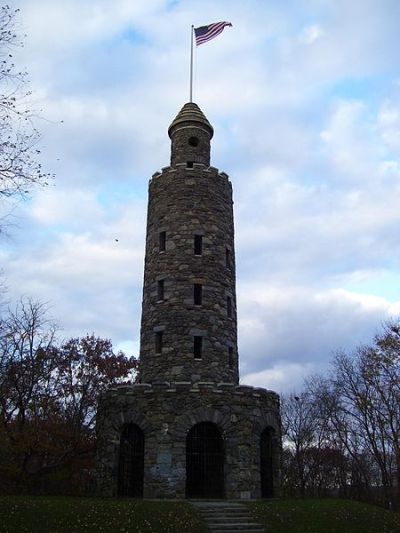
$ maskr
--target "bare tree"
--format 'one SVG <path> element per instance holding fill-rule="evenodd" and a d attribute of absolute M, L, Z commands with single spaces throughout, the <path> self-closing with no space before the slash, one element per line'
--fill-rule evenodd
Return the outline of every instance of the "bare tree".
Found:
<path fill-rule="evenodd" d="M 324 491 L 337 490 L 343 495 L 372 500 L 388 505 L 395 504 L 400 508 L 400 321 L 388 321 L 369 346 L 360 346 L 351 353 L 339 352 L 334 356 L 330 373 L 326 376 L 314 376 L 305 380 L 303 392 L 284 397 L 282 404 L 283 438 L 286 445 L 284 456 L 284 478 L 291 489 L 296 489 L 303 495 L 321 495 Z"/>
<path fill-rule="evenodd" d="M 397 486 L 397 496 L 400 504 L 400 322 L 390 321 L 385 324 L 382 334 L 375 336 L 375 349 L 369 351 L 365 363 L 365 371 L 368 378 L 374 386 L 379 404 L 381 415 L 383 419 L 385 431 L 385 439 L 390 440 L 394 462 L 395 478 L 394 485 Z"/>
<path fill-rule="evenodd" d="M 338 426 L 339 434 L 344 441 L 344 434 L 347 442 L 352 442 L 353 454 L 358 446 L 358 454 L 367 453 L 374 461 L 380 472 L 380 483 L 384 490 L 386 502 L 390 500 L 393 492 L 394 482 L 394 476 L 398 476 L 397 459 L 399 455 L 399 433 L 400 429 L 399 402 L 399 380 L 400 376 L 398 363 L 399 353 L 394 358 L 388 354 L 385 346 L 388 339 L 387 333 L 376 340 L 373 346 L 361 347 L 352 355 L 341 353 L 337 355 L 334 361 L 335 376 L 334 381 L 338 398 L 338 412 L 346 421 L 346 434 Z M 377 341 L 381 342 L 381 347 L 377 346 Z"/>
<path fill-rule="evenodd" d="M 34 185 L 47 185 L 50 175 L 43 172 L 39 157 L 40 151 L 37 146 L 40 135 L 34 124 L 35 113 L 29 106 L 29 97 L 27 73 L 17 68 L 13 60 L 13 53 L 16 47 L 23 46 L 23 36 L 19 28 L 19 9 L 15 10 L 6 5 L 0 8 L 0 168 L 0 199 L 14 198 L 18 197 L 22 198 L 26 197 Z"/>
<path fill-rule="evenodd" d="M 343 496 L 354 495 L 361 497 L 365 496 L 372 484 L 370 461 L 363 434 L 354 420 L 350 417 L 348 412 L 343 406 L 343 398 L 336 379 L 336 375 L 334 372 L 327 377 L 316 376 L 306 381 L 306 387 L 315 406 L 316 420 L 320 437 L 320 445 L 331 452 L 336 458 L 336 465 L 332 467 L 331 474 L 335 474 L 330 478 L 332 488 L 336 487 Z M 322 470 L 327 466 L 323 460 L 321 466 Z"/>
<path fill-rule="evenodd" d="M 55 392 L 51 381 L 57 366 L 57 353 L 54 348 L 56 326 L 46 318 L 46 306 L 28 299 L 23 300 L 3 317 L 0 335 L 0 421 L 4 442 L 7 443 L 8 457 L 7 466 L 13 470 L 11 478 L 20 479 L 31 467 L 37 443 L 40 439 L 36 424 L 32 424 L 32 420 L 36 420 L 50 410 L 55 401 Z"/>
<path fill-rule="evenodd" d="M 311 449 L 314 445 L 317 428 L 314 407 L 307 392 L 303 392 L 298 394 L 293 393 L 282 397 L 281 409 L 282 417 L 282 428 L 285 448 L 286 452 L 284 456 L 286 459 L 286 473 L 291 479 L 290 483 L 293 489 L 298 489 L 301 495 L 305 496 L 306 489 L 309 484 L 310 470 L 307 458 Z"/>

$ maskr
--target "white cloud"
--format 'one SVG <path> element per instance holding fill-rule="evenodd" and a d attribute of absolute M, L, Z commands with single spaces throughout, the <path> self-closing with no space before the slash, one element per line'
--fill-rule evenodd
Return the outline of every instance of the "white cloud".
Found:
<path fill-rule="evenodd" d="M 282 363 L 273 366 L 270 368 L 265 370 L 244 375 L 240 382 L 244 384 L 259 387 L 266 388 L 282 393 L 292 392 L 297 389 L 300 390 L 304 379 L 315 373 L 318 368 L 316 365 L 308 364 L 303 365 L 294 363 Z"/>
<path fill-rule="evenodd" d="M 317 24 L 313 24 L 304 28 L 301 33 L 300 40 L 301 41 L 309 45 L 313 44 L 316 40 L 317 40 L 324 34 L 324 30 L 321 26 Z"/>
<path fill-rule="evenodd" d="M 111 337 L 118 346 L 137 349 L 140 314 L 147 180 L 152 173 L 169 162 L 168 126 L 188 96 L 189 25 L 227 19 L 234 23 L 221 36 L 196 51 L 195 96 L 215 128 L 212 151 L 213 163 L 231 175 L 235 194 L 241 365 L 251 383 L 282 390 L 310 371 L 324 368 L 332 351 L 368 340 L 384 317 L 400 312 L 397 293 L 386 284 L 380 293 L 377 272 L 398 273 L 400 262 L 398 243 L 400 181 L 398 71 L 398 19 L 400 4 L 392 0 L 365 0 L 301 3 L 295 13 L 287 3 L 193 0 L 171 4 L 165 0 L 66 1 L 34 0 L 15 3 L 22 6 L 23 27 L 28 36 L 25 48 L 18 52 L 15 60 L 28 67 L 35 92 L 31 99 L 48 120 L 37 123 L 43 132 L 42 159 L 57 175 L 54 188 L 35 194 L 31 203 L 14 212 L 19 226 L 0 254 L 12 296 L 28 294 L 53 302 L 53 312 L 63 323 L 66 334 L 84 334 L 87 330 Z M 376 281 L 373 294 L 364 290 L 372 280 Z"/>
<path fill-rule="evenodd" d="M 382 322 L 395 315 L 399 308 L 400 300 L 393 304 L 381 297 L 353 292 L 340 288 L 320 290 L 313 290 L 309 287 L 267 285 L 249 281 L 245 284 L 238 282 L 239 329 L 239 347 L 242 358 L 241 363 L 243 375 L 260 374 L 267 376 L 271 368 L 280 367 L 282 361 L 317 370 L 326 369 L 334 351 L 341 349 L 353 350 L 359 343 L 370 341 Z M 271 387 L 270 383 L 264 382 L 265 387 Z"/>
<path fill-rule="evenodd" d="M 30 214 L 36 223 L 48 226 L 63 224 L 68 224 L 73 226 L 78 223 L 81 228 L 87 228 L 87 225 L 95 224 L 104 214 L 102 207 L 97 202 L 93 190 L 84 190 L 74 189 L 68 191 L 54 187 L 37 191 L 34 196 L 32 204 L 30 207 Z"/>
<path fill-rule="evenodd" d="M 32 208 L 33 225 L 28 234 L 22 235 L 5 256 L 4 271 L 11 296 L 28 295 L 43 301 L 52 302 L 52 314 L 62 323 L 65 335 L 80 335 L 93 331 L 102 336 L 114 338 L 116 343 L 132 339 L 138 334 L 143 268 L 145 222 L 145 205 L 133 201 L 119 206 L 116 214 L 110 217 L 110 211 L 96 203 L 94 198 L 85 194 L 56 194 L 52 191 L 44 195 Z M 61 209 L 57 215 L 57 204 Z M 46 228 L 47 232 L 40 234 Z"/>
<path fill-rule="evenodd" d="M 380 127 L 383 140 L 390 149 L 398 151 L 400 148 L 400 99 L 398 102 L 388 101 L 383 102 L 378 117 Z"/>
<path fill-rule="evenodd" d="M 334 165 L 338 173 L 348 179 L 354 178 L 364 180 L 370 171 L 375 172 L 374 164 L 379 155 L 378 148 L 374 145 L 373 126 L 368 115 L 368 110 L 365 103 L 360 101 L 341 101 L 335 107 L 327 125 L 327 128 L 321 132 L 321 138 L 327 144 L 326 149 L 327 157 L 331 158 Z"/>

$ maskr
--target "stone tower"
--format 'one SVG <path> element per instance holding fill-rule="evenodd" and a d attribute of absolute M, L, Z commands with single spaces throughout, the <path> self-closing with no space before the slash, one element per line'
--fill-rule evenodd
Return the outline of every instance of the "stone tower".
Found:
<path fill-rule="evenodd" d="M 186 103 L 168 129 L 171 140 L 171 163 L 150 179 L 142 312 L 139 384 L 111 389 L 100 399 L 97 420 L 98 442 L 98 478 L 100 492 L 105 495 L 172 498 L 190 497 L 245 498 L 269 497 L 278 493 L 280 444 L 279 397 L 272 391 L 239 385 L 238 367 L 234 235 L 232 186 L 227 175 L 210 165 L 210 144 L 213 134 L 212 126 L 196 104 Z"/>
<path fill-rule="evenodd" d="M 210 143 L 214 130 L 195 103 L 185 105 L 169 128 L 171 140 L 171 166 L 154 175 L 149 186 L 149 195 L 140 354 L 142 381 L 198 381 L 238 382 L 237 341 L 232 188 L 227 175 L 210 166 Z"/>

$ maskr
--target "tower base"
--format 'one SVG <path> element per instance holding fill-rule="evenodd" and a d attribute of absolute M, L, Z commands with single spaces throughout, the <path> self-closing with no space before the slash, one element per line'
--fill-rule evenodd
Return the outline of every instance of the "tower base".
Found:
<path fill-rule="evenodd" d="M 97 418 L 98 450 L 97 455 L 97 470 L 98 492 L 104 496 L 142 496 L 146 498 L 210 498 L 247 499 L 278 496 L 280 487 L 280 433 L 279 396 L 273 391 L 230 383 L 198 382 L 155 382 L 151 384 L 139 384 L 109 389 L 100 399 Z"/>

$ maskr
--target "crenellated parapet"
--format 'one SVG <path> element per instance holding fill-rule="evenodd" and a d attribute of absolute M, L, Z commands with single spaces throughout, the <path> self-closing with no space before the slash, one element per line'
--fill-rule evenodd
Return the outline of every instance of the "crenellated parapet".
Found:
<path fill-rule="evenodd" d="M 239 396 L 247 395 L 245 397 L 261 398 L 268 400 L 272 406 L 279 407 L 279 395 L 274 391 L 262 388 L 245 385 L 240 385 L 230 382 L 202 382 L 178 381 L 174 382 L 162 381 L 155 381 L 152 383 L 138 383 L 126 385 L 126 384 L 114 387 L 110 387 L 101 397 L 101 402 L 113 401 L 119 397 L 138 395 L 158 394 L 161 392 L 171 392 L 182 391 L 186 393 L 212 392 L 214 394 L 233 394 Z"/>
<path fill-rule="evenodd" d="M 211 422 L 220 428 L 225 445 L 226 477 L 225 482 L 226 498 L 260 498 L 260 436 L 265 427 L 271 427 L 277 445 L 272 466 L 277 490 L 279 486 L 279 450 L 280 436 L 279 397 L 275 392 L 260 388 L 227 383 L 205 382 L 161 382 L 144 383 L 127 386 L 114 387 L 103 394 L 99 406 L 98 419 L 102 429 L 99 439 L 99 459 L 102 494 L 116 496 L 118 487 L 115 472 L 115 457 L 119 456 L 119 437 L 124 426 L 135 424 L 141 428 L 146 442 L 144 492 L 144 497 L 185 498 L 185 456 L 186 436 L 192 426 L 207 421 Z"/>

